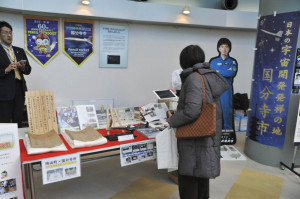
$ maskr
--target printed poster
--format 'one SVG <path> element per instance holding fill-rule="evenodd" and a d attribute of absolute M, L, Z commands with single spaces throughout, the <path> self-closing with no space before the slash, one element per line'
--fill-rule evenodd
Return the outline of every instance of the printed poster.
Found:
<path fill-rule="evenodd" d="M 57 182 L 74 178 L 82 176 L 81 175 L 80 155 L 78 154 L 71 154 L 69 155 L 57 156 L 57 157 L 42 159 L 42 170 L 43 184 L 47 184 Z"/>
<path fill-rule="evenodd" d="M 82 130 L 88 127 L 89 126 L 93 127 L 98 129 L 99 127 L 98 119 L 96 113 L 95 106 L 93 105 L 78 105 L 77 104 L 76 109 L 78 113 L 78 116 L 80 128 Z"/>
<path fill-rule="evenodd" d="M 128 27 L 122 26 L 117 26 L 100 24 L 100 67 L 122 68 L 126 68 L 128 64 Z"/>
<path fill-rule="evenodd" d="M 120 146 L 120 155 L 121 167 L 126 166 L 150 160 L 156 159 L 156 141 L 154 140 L 147 140 L 149 141 L 144 141 L 136 143 L 126 144 Z"/>
<path fill-rule="evenodd" d="M 12 198 L 23 199 L 23 192 L 22 179 L 21 168 L 20 153 L 18 133 L 18 129 L 17 124 L 9 124 L 1 123 L 0 126 L 0 174 L 1 172 L 0 179 L 0 199 L 10 199 Z"/>
<path fill-rule="evenodd" d="M 294 140 L 294 144 L 296 145 L 300 145 L 300 100 L 299 103 L 297 115 L 297 119 L 295 131 Z"/>
<path fill-rule="evenodd" d="M 296 12 L 285 13 L 260 17 L 258 24 L 258 28 L 255 57 L 252 90 L 251 105 L 251 109 L 248 121 L 248 127 L 247 136 L 253 140 L 263 144 L 278 147 L 283 147 L 285 138 L 290 94 L 291 94 L 296 50 L 297 40 L 299 28 L 300 16 L 300 11 Z"/>
<path fill-rule="evenodd" d="M 94 23 L 90 21 L 68 20 L 63 20 L 63 50 L 66 55 L 79 67 L 85 61 L 94 53 Z"/>
<path fill-rule="evenodd" d="M 300 48 L 298 48 L 297 51 L 296 56 L 295 67 L 294 74 L 294 78 L 292 90 L 292 94 L 299 95 L 300 95 Z"/>
<path fill-rule="evenodd" d="M 60 39 L 59 34 L 60 36 L 60 29 L 59 31 L 60 26 L 59 19 L 51 18 L 29 17 L 24 17 L 25 29 L 25 49 L 38 63 L 44 67 L 60 52 Z"/>

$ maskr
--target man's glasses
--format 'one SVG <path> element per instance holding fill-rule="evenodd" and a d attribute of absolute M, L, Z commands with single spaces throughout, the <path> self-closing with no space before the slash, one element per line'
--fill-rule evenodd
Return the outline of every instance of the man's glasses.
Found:
<path fill-rule="evenodd" d="M 13 32 L 11 31 L 7 32 L 9 31 L 7 31 L 0 32 L 4 35 L 13 35 Z"/>

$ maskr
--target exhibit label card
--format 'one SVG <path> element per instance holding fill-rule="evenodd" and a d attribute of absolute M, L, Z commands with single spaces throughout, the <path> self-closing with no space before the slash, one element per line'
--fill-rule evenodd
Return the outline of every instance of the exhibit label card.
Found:
<path fill-rule="evenodd" d="M 0 123 L 0 171 L 1 175 L 0 180 L 0 198 L 7 199 L 14 198 L 23 199 L 23 191 L 22 182 L 21 169 L 20 152 L 18 135 L 18 131 L 17 124 L 10 124 Z"/>
<path fill-rule="evenodd" d="M 100 24 L 100 67 L 122 68 L 126 68 L 128 63 L 128 27 L 122 26 L 116 26 Z"/>
<path fill-rule="evenodd" d="M 153 140 L 144 141 L 136 143 L 126 144 L 120 146 L 120 156 L 121 166 L 127 166 L 129 165 L 138 163 L 143 162 L 148 160 L 152 160 L 156 158 L 156 142 L 153 138 Z"/>
<path fill-rule="evenodd" d="M 42 168 L 43 184 L 47 184 L 65 180 L 74 178 L 82 176 L 81 175 L 80 155 L 78 154 L 70 154 L 72 155 L 67 155 L 50 158 L 44 159 L 42 159 Z"/>

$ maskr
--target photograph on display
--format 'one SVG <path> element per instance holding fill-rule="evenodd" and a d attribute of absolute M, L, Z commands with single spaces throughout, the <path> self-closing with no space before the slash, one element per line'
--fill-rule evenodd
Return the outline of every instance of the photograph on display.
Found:
<path fill-rule="evenodd" d="M 140 156 L 140 160 L 143 161 L 147 159 L 147 156 L 146 151 L 144 154 L 143 152 Z"/>
<path fill-rule="evenodd" d="M 72 167 L 70 168 L 66 168 L 65 171 L 65 176 L 68 177 L 76 176 L 77 172 L 76 171 L 77 168 L 76 167 Z"/>
<path fill-rule="evenodd" d="M 156 142 L 151 142 L 147 143 L 147 149 L 152 150 L 156 148 Z"/>
<path fill-rule="evenodd" d="M 47 173 L 47 181 L 51 182 L 52 181 L 58 181 L 62 179 L 63 179 L 63 168 L 57 168 L 59 169 L 48 170 Z"/>
<path fill-rule="evenodd" d="M 14 192 L 18 189 L 17 188 L 16 179 L 14 178 L 11 179 L 2 181 L 0 181 L 0 198 L 1 196 L 2 195 L 3 195 Z"/>
<path fill-rule="evenodd" d="M 146 143 L 144 144 L 140 144 L 140 150 L 142 151 L 147 150 L 147 144 Z"/>
<path fill-rule="evenodd" d="M 147 152 L 147 157 L 152 158 L 154 155 L 152 151 L 148 151 L 150 152 Z"/>
<path fill-rule="evenodd" d="M 132 157 L 131 155 L 131 160 L 132 164 L 137 163 L 139 160 L 139 156 L 137 155 L 133 155 Z"/>
<path fill-rule="evenodd" d="M 79 128 L 79 123 L 78 114 L 76 108 L 76 107 L 72 106 L 74 107 L 59 107 L 55 110 L 57 110 L 57 114 L 58 122 L 61 128 L 65 129 L 74 128 Z"/>
<path fill-rule="evenodd" d="M 3 134 L 1 135 L 0 136 L 0 150 L 6 149 L 10 149 L 14 147 L 13 141 L 14 139 L 12 134 Z"/>
<path fill-rule="evenodd" d="M 295 75 L 294 78 L 294 85 L 296 86 L 300 86 L 300 69 L 296 69 Z"/>
<path fill-rule="evenodd" d="M 298 49 L 296 60 L 296 67 L 299 68 L 300 68 L 300 50 Z"/>
<path fill-rule="evenodd" d="M 131 164 L 131 157 L 126 157 L 125 160 L 125 164 L 127 165 Z"/>
<path fill-rule="evenodd" d="M 132 146 L 127 146 L 129 147 L 123 147 L 122 150 L 123 155 L 124 154 L 128 153 L 132 153 Z"/>

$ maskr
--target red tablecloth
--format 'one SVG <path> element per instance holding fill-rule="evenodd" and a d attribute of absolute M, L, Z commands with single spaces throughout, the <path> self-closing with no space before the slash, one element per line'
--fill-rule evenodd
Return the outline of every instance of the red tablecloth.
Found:
<path fill-rule="evenodd" d="M 150 139 L 146 137 L 137 132 L 133 132 L 137 137 L 134 138 L 134 140 L 122 141 L 123 142 L 113 141 L 109 141 L 105 144 L 97 146 L 81 148 L 72 149 L 67 143 L 61 135 L 60 136 L 68 150 L 66 151 L 55 152 L 41 153 L 43 154 L 28 155 L 22 139 L 19 140 L 20 144 L 20 148 L 21 162 L 28 161 L 33 161 L 51 157 L 55 157 L 57 156 L 70 154 L 85 151 L 91 151 L 96 149 L 107 148 L 114 146 L 136 142 L 147 140 L 149 140 Z M 107 131 L 105 129 L 101 129 L 97 131 L 103 135 L 103 136 L 107 135 Z M 121 132 L 121 130 L 113 129 L 115 130 L 110 130 L 110 134 L 119 133 Z"/>

